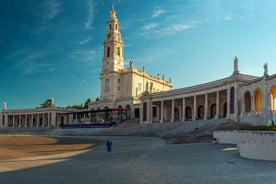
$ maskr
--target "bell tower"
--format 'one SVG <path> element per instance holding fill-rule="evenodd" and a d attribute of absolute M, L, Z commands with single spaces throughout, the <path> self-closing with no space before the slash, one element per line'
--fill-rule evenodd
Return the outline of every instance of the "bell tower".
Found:
<path fill-rule="evenodd" d="M 107 29 L 103 46 L 104 46 L 104 51 L 102 63 L 101 80 L 101 100 L 108 101 L 112 101 L 119 97 L 120 97 L 120 73 L 123 68 L 124 70 L 124 64 L 123 45 L 124 47 L 123 41 L 121 37 L 119 22 L 116 16 L 116 12 L 114 9 L 114 4 L 112 4 L 112 8 L 110 12 L 110 16 L 107 23 Z"/>

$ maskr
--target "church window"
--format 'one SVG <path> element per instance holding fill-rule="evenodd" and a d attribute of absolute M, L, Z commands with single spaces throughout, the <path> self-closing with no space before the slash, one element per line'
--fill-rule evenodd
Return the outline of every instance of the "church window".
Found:
<path fill-rule="evenodd" d="M 118 79 L 118 83 L 120 83 L 120 79 Z"/>
<path fill-rule="evenodd" d="M 120 86 L 119 85 L 117 89 L 118 89 L 119 92 L 120 90 Z"/>
<path fill-rule="evenodd" d="M 117 55 L 120 56 L 120 47 L 117 47 Z"/>
<path fill-rule="evenodd" d="M 108 47 L 107 50 L 107 57 L 110 57 L 110 47 Z"/>
<path fill-rule="evenodd" d="M 109 28 L 111 31 L 111 24 L 109 24 Z"/>
<path fill-rule="evenodd" d="M 105 91 L 109 91 L 109 80 L 107 78 L 105 81 Z"/>
<path fill-rule="evenodd" d="M 116 23 L 116 31 L 118 29 L 118 25 Z"/>

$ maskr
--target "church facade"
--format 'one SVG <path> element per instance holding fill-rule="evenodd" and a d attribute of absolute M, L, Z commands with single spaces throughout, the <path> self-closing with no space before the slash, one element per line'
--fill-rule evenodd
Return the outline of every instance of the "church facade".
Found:
<path fill-rule="evenodd" d="M 128 109 L 127 119 L 137 122 L 144 123 L 185 122 L 195 122 L 199 120 L 210 120 L 227 118 L 239 122 L 247 122 L 255 125 L 268 123 L 276 120 L 276 74 L 268 75 L 268 65 L 264 64 L 264 72 L 263 76 L 253 76 L 244 74 L 239 71 L 238 64 L 239 62 L 236 56 L 234 62 L 233 73 L 228 77 L 202 84 L 172 90 L 172 84 L 171 80 L 165 80 L 163 76 L 154 76 L 146 72 L 144 67 L 141 69 L 136 68 L 133 61 L 130 61 L 128 67 L 125 67 L 124 54 L 124 45 L 117 16 L 113 6 L 110 12 L 110 16 L 107 23 L 107 28 L 103 45 L 104 53 L 102 61 L 102 70 L 100 75 L 101 85 L 101 94 L 99 100 L 89 103 L 87 110 L 117 109 Z M 56 127 L 65 124 L 71 124 L 74 120 L 73 115 L 77 110 L 56 107 L 12 110 L 7 109 L 5 104 L 3 109 L 0 113 L 0 127 Z"/>

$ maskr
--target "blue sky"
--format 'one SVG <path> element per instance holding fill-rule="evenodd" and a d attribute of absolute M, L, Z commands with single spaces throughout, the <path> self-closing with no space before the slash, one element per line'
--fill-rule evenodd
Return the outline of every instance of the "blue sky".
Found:
<path fill-rule="evenodd" d="M 240 72 L 252 75 L 263 76 L 263 64 L 268 62 L 268 70 L 270 75 L 276 73 L 276 1 L 270 0 L 263 1 L 251 0 L 159 0 L 77 0 L 1 0 L 0 5 L 0 19 L 1 25 L 0 44 L 0 103 L 6 101 L 9 109 L 37 107 L 47 99 L 54 97 L 56 106 L 65 106 L 83 103 L 88 98 L 95 100 L 100 94 L 100 74 L 103 51 L 103 44 L 109 12 L 114 1 L 120 23 L 121 31 L 125 46 L 124 51 L 126 68 L 130 60 L 134 61 L 135 67 L 140 68 L 145 65 L 146 71 L 154 75 L 165 75 L 166 79 L 172 78 L 174 89 L 216 80 L 231 75 L 233 71 L 233 60 L 236 55 L 239 60 L 239 68 Z"/>

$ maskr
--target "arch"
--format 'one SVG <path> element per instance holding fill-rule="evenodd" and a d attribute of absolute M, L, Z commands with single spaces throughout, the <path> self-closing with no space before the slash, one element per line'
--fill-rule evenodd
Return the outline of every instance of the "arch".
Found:
<path fill-rule="evenodd" d="M 259 114 L 261 112 L 262 106 L 262 93 L 260 89 L 258 87 L 255 91 L 254 97 L 255 113 Z"/>
<path fill-rule="evenodd" d="M 191 120 L 192 118 L 192 108 L 188 106 L 187 108 L 186 106 L 185 113 L 185 117 L 187 120 Z"/>
<path fill-rule="evenodd" d="M 227 115 L 227 102 L 225 102 L 223 106 L 223 117 L 225 118 Z"/>
<path fill-rule="evenodd" d="M 249 91 L 246 91 L 244 95 L 244 112 L 249 113 L 251 110 L 251 96 Z"/>
<path fill-rule="evenodd" d="M 109 107 L 107 106 L 105 106 L 104 109 L 109 109 Z"/>
<path fill-rule="evenodd" d="M 174 119 L 175 121 L 179 121 L 180 120 L 179 113 L 179 108 L 175 107 L 174 110 Z"/>
<path fill-rule="evenodd" d="M 271 88 L 270 92 L 271 96 L 271 109 L 272 111 L 276 111 L 276 85 L 273 85 Z"/>
<path fill-rule="evenodd" d="M 202 105 L 201 104 L 198 108 L 198 112 L 197 110 L 198 114 L 198 119 L 203 119 L 204 117 L 204 106 Z"/>
<path fill-rule="evenodd" d="M 128 103 L 128 106 L 127 104 L 125 108 L 128 109 L 126 112 L 127 121 L 128 120 L 132 119 L 131 118 L 131 107 Z"/>
<path fill-rule="evenodd" d="M 109 79 L 106 79 L 105 82 L 105 91 L 109 91 Z"/>
<path fill-rule="evenodd" d="M 110 57 L 110 47 L 107 47 L 107 55 L 106 53 L 107 57 Z"/>
<path fill-rule="evenodd" d="M 214 118 L 216 115 L 216 104 L 212 104 L 211 107 L 211 111 L 210 118 Z"/>
<path fill-rule="evenodd" d="M 122 105 L 119 105 L 118 108 L 123 108 Z"/>
<path fill-rule="evenodd" d="M 43 117 L 40 117 L 39 122 L 39 126 L 43 126 Z"/>

